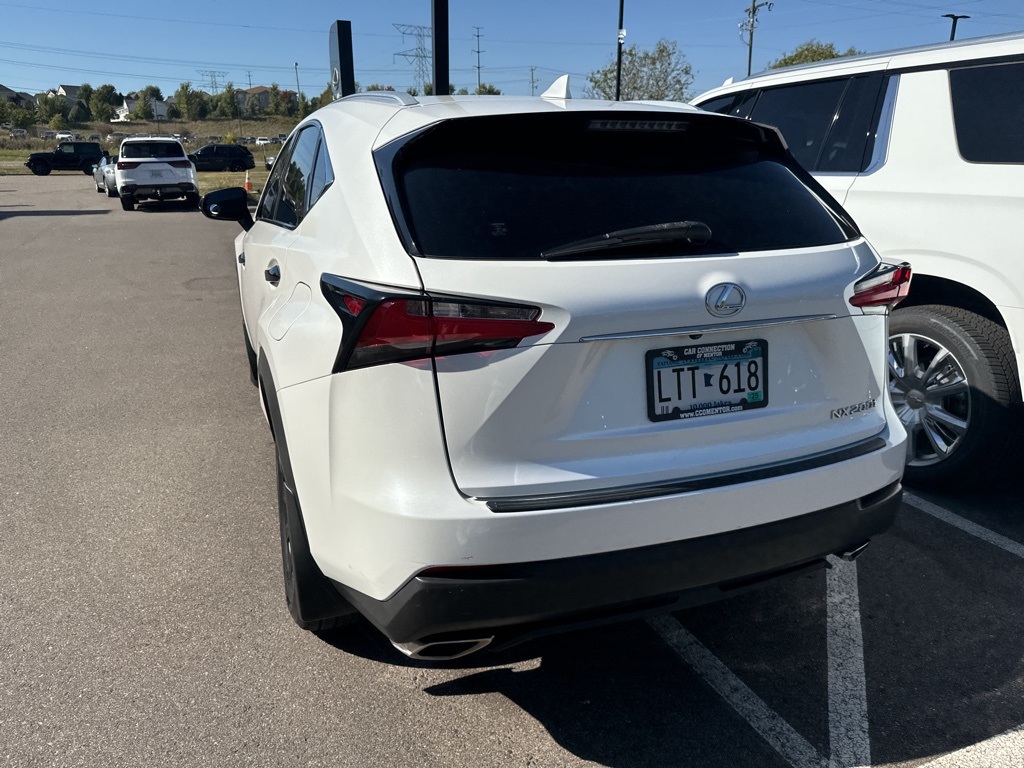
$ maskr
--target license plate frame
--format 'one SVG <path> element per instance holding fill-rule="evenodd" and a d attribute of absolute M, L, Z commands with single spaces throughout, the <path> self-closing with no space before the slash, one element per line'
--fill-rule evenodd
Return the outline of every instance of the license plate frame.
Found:
<path fill-rule="evenodd" d="M 764 339 L 743 339 L 738 341 L 697 343 L 648 350 L 645 356 L 645 372 L 647 388 L 647 409 L 649 420 L 653 422 L 681 420 L 741 412 L 766 407 L 768 403 L 768 342 Z"/>

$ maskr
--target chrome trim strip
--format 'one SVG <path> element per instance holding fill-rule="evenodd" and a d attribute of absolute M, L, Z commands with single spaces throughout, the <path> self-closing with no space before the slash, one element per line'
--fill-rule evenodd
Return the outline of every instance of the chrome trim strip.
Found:
<path fill-rule="evenodd" d="M 766 465 L 754 468 L 693 478 L 583 491 L 502 498 L 482 499 L 493 512 L 504 513 L 538 511 L 627 502 L 705 490 L 757 481 L 820 468 L 866 455 L 885 448 L 887 442 L 881 437 L 873 437 L 836 450 L 792 461 Z"/>
<path fill-rule="evenodd" d="M 627 332 L 612 334 L 606 334 L 582 337 L 579 342 L 587 342 L 609 340 L 649 338 L 682 335 L 700 335 L 712 333 L 791 325 L 808 322 L 837 319 L 837 315 L 831 314 L 792 317 L 766 321 L 759 320 L 709 326 L 693 326 L 645 331 Z"/>

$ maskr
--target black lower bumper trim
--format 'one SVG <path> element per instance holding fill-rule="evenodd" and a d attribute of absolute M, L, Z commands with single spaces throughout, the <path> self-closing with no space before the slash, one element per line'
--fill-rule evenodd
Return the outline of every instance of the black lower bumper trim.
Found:
<path fill-rule="evenodd" d="M 822 566 L 826 555 L 849 551 L 892 526 L 903 492 L 898 481 L 861 499 L 815 512 L 734 531 L 634 549 L 555 560 L 473 567 L 431 568 L 412 579 L 388 600 L 378 601 L 339 584 L 338 589 L 365 616 L 395 643 L 425 643 L 494 637 L 489 648 L 499 648 L 538 635 L 711 602 L 760 585 L 764 581 Z"/>

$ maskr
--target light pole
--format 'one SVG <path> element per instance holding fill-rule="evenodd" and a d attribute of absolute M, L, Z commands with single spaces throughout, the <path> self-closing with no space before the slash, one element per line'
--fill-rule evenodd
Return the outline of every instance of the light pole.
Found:
<path fill-rule="evenodd" d="M 296 105 L 298 108 L 299 102 L 299 97 L 300 91 L 298 71 L 298 64 L 296 61 L 294 65 L 295 70 L 296 84 Z"/>
<path fill-rule="evenodd" d="M 623 28 L 624 20 L 624 0 L 620 0 L 619 5 L 619 13 L 617 53 L 616 81 L 615 98 L 616 102 L 620 100 L 621 88 L 622 50 L 623 45 L 626 34 L 626 30 Z"/>
<path fill-rule="evenodd" d="M 952 23 L 949 41 L 954 41 L 958 19 L 967 19 L 971 18 L 969 15 L 943 14 L 943 17 L 952 19 Z"/>

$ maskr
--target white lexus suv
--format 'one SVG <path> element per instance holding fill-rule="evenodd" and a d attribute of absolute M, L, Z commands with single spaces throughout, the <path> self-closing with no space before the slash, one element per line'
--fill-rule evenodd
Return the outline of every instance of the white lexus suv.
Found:
<path fill-rule="evenodd" d="M 195 167 L 188 158 L 181 143 L 172 137 L 133 137 L 122 140 L 115 172 L 115 181 L 123 210 L 132 211 L 138 202 L 145 200 L 155 200 L 159 201 L 184 199 L 193 209 L 199 203 L 199 190 Z"/>
<path fill-rule="evenodd" d="M 564 98 L 416 98 L 400 93 L 368 93 L 337 100 L 301 122 L 283 147 L 252 218 L 241 188 L 210 193 L 200 205 L 207 217 L 243 224 L 234 247 L 250 368 L 276 443 L 285 594 L 294 620 L 305 629 L 327 629 L 361 613 L 402 651 L 417 658 L 448 658 L 562 629 L 674 609 L 731 595 L 773 578 L 820 567 L 830 553 L 852 557 L 891 524 L 899 504 L 906 435 L 886 393 L 887 312 L 907 291 L 911 272 L 906 264 L 883 264 L 840 207 L 792 158 L 774 129 L 699 111 Z"/>

